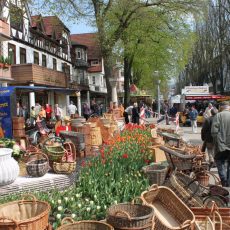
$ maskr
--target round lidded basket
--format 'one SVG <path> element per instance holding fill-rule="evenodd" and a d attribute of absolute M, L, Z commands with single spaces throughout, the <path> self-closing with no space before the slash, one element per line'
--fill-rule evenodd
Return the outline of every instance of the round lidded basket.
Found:
<path fill-rule="evenodd" d="M 85 220 L 83 221 L 74 222 L 73 218 L 67 217 L 62 220 L 62 225 L 56 230 L 114 230 L 114 228 L 110 225 L 106 223 L 98 221 Z M 70 222 L 67 224 L 65 224 L 65 222 Z"/>
<path fill-rule="evenodd" d="M 107 211 L 107 217 L 106 219 L 108 223 L 112 225 L 115 229 L 129 228 L 142 227 L 150 223 L 152 220 L 154 213 L 154 211 L 152 207 L 145 205 L 140 204 L 124 203 L 119 203 L 121 204 L 114 205 L 110 207 Z"/>
<path fill-rule="evenodd" d="M 25 200 L 25 196 L 22 200 L 19 200 L 12 202 L 7 203 L 0 205 L 0 230 L 26 230 L 30 229 L 37 230 L 44 230 L 48 229 L 49 224 L 48 221 L 49 216 L 49 212 L 51 208 L 49 204 L 46 202 L 37 200 L 33 195 L 25 195 L 28 197 L 32 197 L 32 200 Z"/>
<path fill-rule="evenodd" d="M 46 154 L 42 153 L 34 153 L 29 155 L 26 165 L 26 170 L 28 175 L 34 177 L 41 177 L 45 175 L 49 170 L 49 160 Z"/>

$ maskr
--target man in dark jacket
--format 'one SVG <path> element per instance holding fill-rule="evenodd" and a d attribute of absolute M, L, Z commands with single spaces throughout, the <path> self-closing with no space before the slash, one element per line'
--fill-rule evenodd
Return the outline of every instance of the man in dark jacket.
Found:
<path fill-rule="evenodd" d="M 204 152 L 207 147 L 208 159 L 209 157 L 210 168 L 213 165 L 214 161 L 214 146 L 213 139 L 211 133 L 212 122 L 214 117 L 218 112 L 218 110 L 214 108 L 212 108 L 210 112 L 211 112 L 211 117 L 206 118 L 203 124 L 201 131 L 201 138 L 204 143 L 203 144 L 204 148 L 203 150 Z"/>
<path fill-rule="evenodd" d="M 218 169 L 219 176 L 221 180 L 222 186 L 230 186 L 229 170 L 230 152 L 230 107 L 228 102 L 222 102 L 220 105 L 220 111 L 213 119 L 211 131 L 215 147 L 215 155 L 214 157 L 216 165 Z M 227 168 L 225 167 L 227 162 Z"/>
<path fill-rule="evenodd" d="M 195 107 L 196 106 L 192 106 L 191 111 L 189 113 L 189 117 L 191 121 L 191 124 L 193 133 L 197 133 L 197 120 L 198 112 Z"/>

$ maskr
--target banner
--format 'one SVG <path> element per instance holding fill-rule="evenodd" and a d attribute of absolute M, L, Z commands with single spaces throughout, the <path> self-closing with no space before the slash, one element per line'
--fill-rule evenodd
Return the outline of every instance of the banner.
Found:
<path fill-rule="evenodd" d="M 0 138 L 12 138 L 12 127 L 11 110 L 11 100 L 10 102 L 12 91 L 13 93 L 13 89 L 10 89 L 6 87 L 7 88 L 0 88 Z"/>

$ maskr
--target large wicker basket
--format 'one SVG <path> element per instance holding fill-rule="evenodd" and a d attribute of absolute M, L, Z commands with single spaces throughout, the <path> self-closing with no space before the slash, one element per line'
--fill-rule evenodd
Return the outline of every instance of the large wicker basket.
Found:
<path fill-rule="evenodd" d="M 49 160 L 46 154 L 42 153 L 41 154 L 37 153 L 33 153 L 35 154 L 30 154 L 27 161 L 26 165 L 26 169 L 28 174 L 29 175 L 33 177 L 39 177 L 43 176 L 48 172 L 49 168 Z"/>
<path fill-rule="evenodd" d="M 114 228 L 110 225 L 106 223 L 98 221 L 90 221 L 92 220 L 84 221 L 74 222 L 71 218 L 67 217 L 62 220 L 62 226 L 57 229 L 58 230 L 114 230 Z M 67 224 L 65 224 L 65 222 L 70 222 Z"/>
<path fill-rule="evenodd" d="M 69 174 L 73 173 L 76 169 L 76 162 L 63 162 L 57 163 L 59 162 L 54 162 L 53 165 L 53 169 L 55 173 L 60 174 Z"/>
<path fill-rule="evenodd" d="M 133 228 L 142 227 L 150 223 L 151 223 L 154 213 L 153 208 L 146 205 L 138 204 L 126 203 L 122 203 L 120 204 L 114 205 L 110 207 L 107 211 L 107 217 L 106 219 L 108 223 L 112 225 L 115 229 L 129 228 Z"/>
<path fill-rule="evenodd" d="M 160 230 L 189 230 L 193 229 L 195 220 L 195 216 L 191 211 L 176 195 L 173 191 L 166 187 L 162 186 L 153 185 L 149 191 L 146 191 L 141 194 L 141 198 L 143 199 L 144 203 L 149 205 L 154 208 L 155 218 L 155 229 Z"/>
<path fill-rule="evenodd" d="M 142 169 L 148 178 L 149 179 L 150 185 L 155 184 L 162 185 L 164 182 L 167 174 L 168 168 L 168 167 L 163 165 L 157 164 L 153 164 L 155 165 L 149 165 L 142 168 Z"/>
<path fill-rule="evenodd" d="M 50 206 L 47 202 L 35 200 L 37 199 L 34 196 L 30 195 L 33 199 L 34 200 L 26 200 L 24 199 L 0 205 L 0 230 L 44 230 L 48 229 L 49 224 L 48 221 L 49 216 Z"/>

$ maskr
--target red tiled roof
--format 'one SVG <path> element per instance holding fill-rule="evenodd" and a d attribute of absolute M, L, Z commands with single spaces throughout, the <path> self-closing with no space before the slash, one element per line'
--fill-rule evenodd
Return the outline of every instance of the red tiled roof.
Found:
<path fill-rule="evenodd" d="M 76 42 L 76 43 L 84 45 L 88 47 L 88 60 L 99 59 L 101 59 L 101 53 L 99 43 L 97 39 L 97 33 L 86 33 L 84 34 L 72 34 L 71 37 L 71 41 Z"/>
<path fill-rule="evenodd" d="M 32 25 L 30 26 L 34 27 L 37 27 L 37 24 L 41 17 L 41 15 L 34 15 L 36 16 L 31 16 L 32 21 Z"/>
<path fill-rule="evenodd" d="M 88 72 L 92 73 L 97 72 L 102 72 L 102 66 L 100 65 L 96 66 L 92 66 L 88 68 Z"/>

